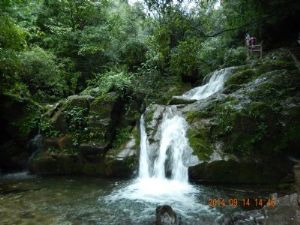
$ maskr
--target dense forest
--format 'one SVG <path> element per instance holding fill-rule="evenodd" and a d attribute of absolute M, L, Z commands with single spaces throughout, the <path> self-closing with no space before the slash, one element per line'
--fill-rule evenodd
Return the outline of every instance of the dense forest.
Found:
<path fill-rule="evenodd" d="M 249 0 L 145 0 L 141 1 L 113 0 L 0 0 L 0 121 L 2 133 L 0 139 L 0 173 L 28 170 L 33 174 L 46 175 L 80 175 L 110 178 L 131 178 L 142 174 L 141 163 L 144 132 L 147 137 L 147 146 L 151 149 L 162 149 L 163 129 L 168 127 L 168 118 L 177 130 L 183 129 L 182 134 L 169 142 L 163 167 L 167 177 L 176 177 L 174 156 L 171 150 L 174 143 L 180 147 L 184 142 L 201 163 L 184 163 L 187 168 L 188 178 L 194 182 L 220 184 L 275 184 L 284 187 L 297 181 L 293 173 L 293 166 L 298 163 L 300 138 L 300 19 L 300 3 L 296 0 L 275 0 L 271 1 Z M 218 73 L 225 73 L 220 93 L 211 98 L 203 97 L 208 91 L 202 91 L 202 97 L 190 98 L 190 89 L 212 82 L 208 89 L 213 90 L 218 83 L 213 84 L 214 75 L 218 80 Z M 256 39 L 256 44 L 262 47 L 262 57 L 256 54 L 249 55 L 250 47 L 244 44 L 247 33 Z M 148 150 L 148 159 L 154 166 L 147 176 L 154 176 L 159 155 L 155 150 Z M 131 222 L 123 224 L 148 224 Z M 89 224 L 82 221 L 76 224 Z"/>

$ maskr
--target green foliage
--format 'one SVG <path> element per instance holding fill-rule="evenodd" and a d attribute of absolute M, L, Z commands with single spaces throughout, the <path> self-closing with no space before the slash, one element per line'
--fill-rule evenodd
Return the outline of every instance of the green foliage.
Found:
<path fill-rule="evenodd" d="M 34 97 L 39 100 L 44 102 L 49 101 L 57 100 L 63 96 L 66 89 L 66 85 L 63 72 L 60 68 L 55 61 L 56 60 L 54 55 L 45 51 L 38 47 L 31 49 L 33 50 L 23 52 L 20 57 L 22 68 L 20 72 L 21 80 L 28 86 L 29 90 Z"/>
<path fill-rule="evenodd" d="M 128 141 L 131 135 L 132 128 L 131 127 L 127 127 L 125 128 L 124 128 L 117 130 L 115 139 L 113 145 L 113 147 L 117 149 L 121 147 L 125 142 L 126 144 L 126 141 Z"/>
<path fill-rule="evenodd" d="M 226 47 L 226 41 L 221 37 L 216 37 L 205 40 L 202 43 L 199 56 L 199 61 L 201 62 L 200 67 L 200 72 L 202 76 L 203 77 L 210 72 L 211 72 L 216 69 L 221 65 L 223 64 L 224 60 L 224 54 Z"/>
<path fill-rule="evenodd" d="M 48 137 L 58 137 L 61 133 L 54 128 L 51 122 L 48 117 L 44 116 L 40 116 L 42 117 L 37 118 L 37 120 L 36 120 L 38 124 L 40 132 L 45 136 Z"/>
<path fill-rule="evenodd" d="M 107 93 L 111 91 L 115 91 L 121 95 L 126 93 L 134 88 L 133 85 L 132 81 L 133 77 L 133 74 L 127 73 L 122 71 L 118 72 L 111 71 L 103 74 L 98 74 L 94 80 L 89 81 L 89 85 L 94 87 L 98 87 L 99 88 L 99 92 L 103 94 Z"/>
<path fill-rule="evenodd" d="M 130 40 L 121 50 L 121 59 L 124 64 L 128 66 L 129 71 L 133 71 L 132 72 L 136 71 L 139 66 L 146 60 L 146 56 L 147 48 L 145 44 L 139 41 L 134 40 Z"/>
<path fill-rule="evenodd" d="M 25 36 L 25 32 L 22 28 L 15 24 L 13 20 L 10 17 L 6 16 L 0 15 L 0 49 L 4 48 L 6 49 L 19 50 L 23 49 L 26 45 Z"/>
<path fill-rule="evenodd" d="M 199 49 L 200 45 L 198 40 L 194 38 L 193 39 L 189 39 L 181 42 L 179 44 L 173 52 L 172 51 L 171 57 L 170 70 L 171 74 L 173 74 L 177 76 L 179 76 L 184 80 L 193 81 L 197 80 L 198 70 L 199 64 L 200 66 L 199 57 Z"/>
<path fill-rule="evenodd" d="M 247 56 L 245 47 L 239 47 L 237 48 L 232 48 L 226 51 L 224 57 L 224 65 L 227 66 L 235 66 L 244 65 L 246 62 Z"/>
<path fill-rule="evenodd" d="M 68 132 L 70 132 L 72 134 L 73 142 L 74 145 L 78 145 L 84 139 L 88 132 L 87 127 L 87 119 L 86 117 L 88 112 L 86 108 L 78 107 L 75 106 L 70 109 L 66 111 L 66 121 L 68 125 Z"/>
<path fill-rule="evenodd" d="M 73 131 L 81 131 L 86 127 L 87 123 L 85 117 L 87 113 L 87 109 L 86 108 L 76 107 L 72 107 L 72 109 L 68 110 L 67 113 L 67 118 L 68 130 L 72 132 Z"/>

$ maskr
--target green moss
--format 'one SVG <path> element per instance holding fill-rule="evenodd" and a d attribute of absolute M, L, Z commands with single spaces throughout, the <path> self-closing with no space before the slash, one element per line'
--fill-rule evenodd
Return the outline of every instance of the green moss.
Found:
<path fill-rule="evenodd" d="M 124 145 L 129 140 L 131 135 L 132 127 L 126 127 L 124 128 L 120 128 L 116 131 L 116 135 L 113 143 L 113 148 L 117 149 Z"/>
<path fill-rule="evenodd" d="M 240 85 L 246 83 L 247 83 L 252 80 L 256 78 L 258 74 L 254 69 L 244 69 L 246 70 L 239 71 L 235 73 L 226 81 L 224 86 L 227 87 L 234 85 Z"/>
<path fill-rule="evenodd" d="M 206 118 L 209 117 L 210 114 L 209 113 L 207 110 L 204 110 L 200 111 L 191 111 L 187 112 L 186 118 L 187 116 L 187 122 L 190 124 L 194 123 L 193 122 L 198 120 L 202 118 Z"/>
<path fill-rule="evenodd" d="M 93 101 L 90 105 L 90 113 L 96 115 L 100 118 L 110 118 L 113 107 L 118 98 L 118 96 L 116 93 L 112 92 L 113 93 L 109 93 L 99 96 L 93 100 Z"/>
<path fill-rule="evenodd" d="M 189 143 L 193 150 L 200 160 L 207 160 L 209 159 L 212 152 L 212 147 L 208 137 L 207 130 L 203 129 L 205 128 L 200 129 L 190 128 L 188 131 L 187 135 L 189 142 Z"/>

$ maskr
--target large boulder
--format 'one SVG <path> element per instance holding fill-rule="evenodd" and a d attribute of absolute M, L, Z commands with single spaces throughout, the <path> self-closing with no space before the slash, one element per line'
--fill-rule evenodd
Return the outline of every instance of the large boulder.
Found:
<path fill-rule="evenodd" d="M 42 174 L 79 174 L 98 175 L 112 177 L 127 177 L 131 175 L 136 168 L 137 147 L 136 145 L 138 136 L 135 128 L 140 116 L 140 102 L 123 96 L 115 92 L 110 92 L 91 95 L 87 94 L 74 95 L 53 105 L 43 117 L 43 123 L 47 125 L 47 129 L 41 132 L 45 136 L 42 149 L 36 155 L 35 153 L 30 161 L 30 169 L 33 173 Z M 134 141 L 134 145 L 126 144 L 130 139 Z"/>

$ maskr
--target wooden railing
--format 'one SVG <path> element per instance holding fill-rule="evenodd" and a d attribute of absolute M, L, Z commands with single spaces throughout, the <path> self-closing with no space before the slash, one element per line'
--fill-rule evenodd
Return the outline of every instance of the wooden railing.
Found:
<path fill-rule="evenodd" d="M 248 50 L 247 54 L 248 56 L 248 58 L 253 56 L 255 54 L 259 54 L 259 58 L 262 58 L 263 54 L 263 47 L 262 49 L 263 43 L 261 42 L 260 44 L 256 45 L 252 45 L 246 46 Z"/>

